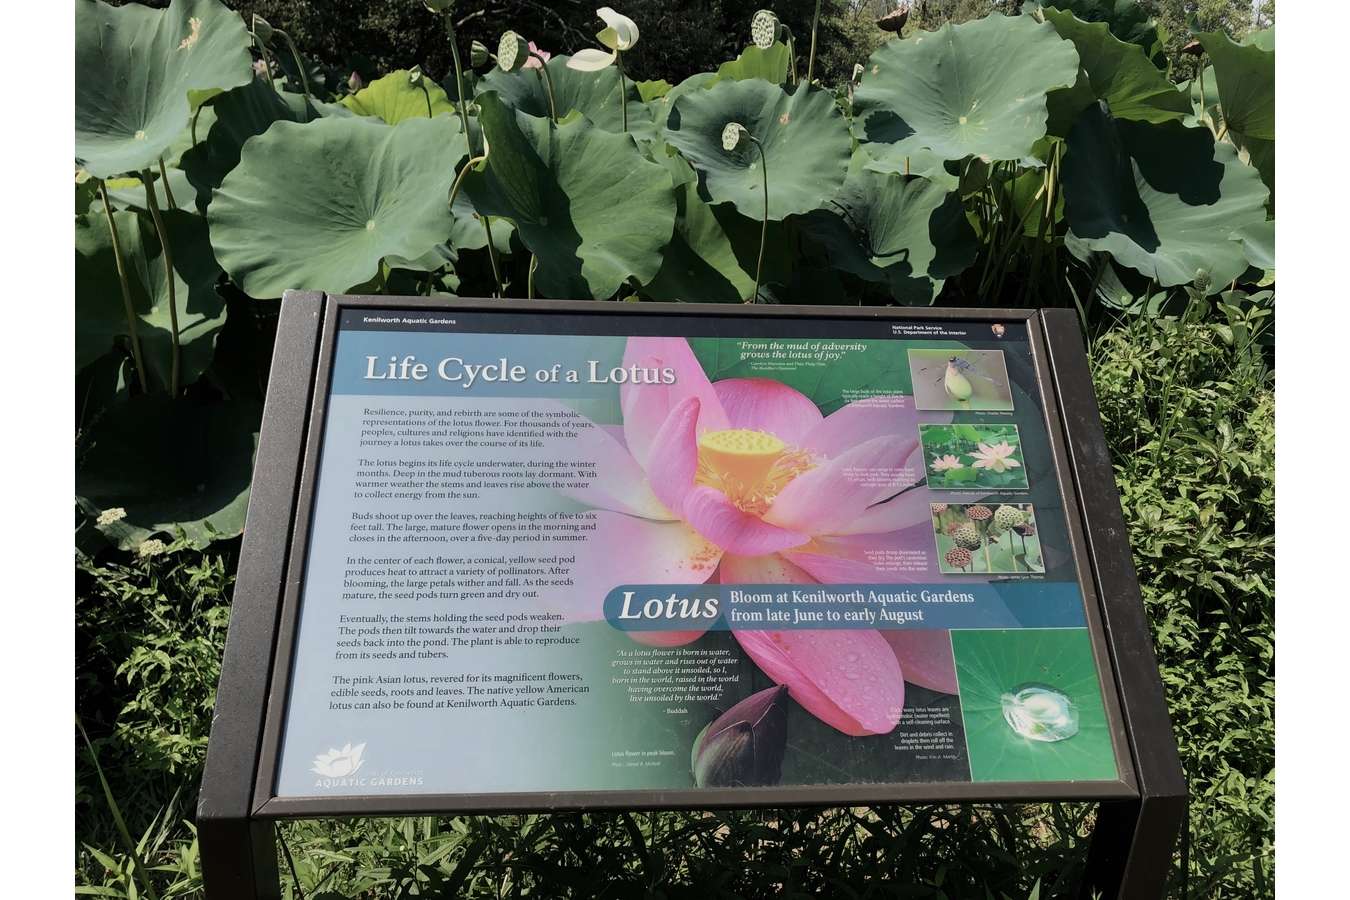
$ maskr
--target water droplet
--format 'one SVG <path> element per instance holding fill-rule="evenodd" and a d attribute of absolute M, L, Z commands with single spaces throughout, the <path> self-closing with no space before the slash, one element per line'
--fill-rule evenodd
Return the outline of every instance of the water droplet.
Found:
<path fill-rule="evenodd" d="M 1058 689 L 1042 684 L 1024 684 L 1001 696 L 1002 711 L 1006 722 L 1013 731 L 1030 740 L 1045 742 L 1055 742 L 1071 738 L 1079 732 L 1079 712 L 1070 698 Z"/>

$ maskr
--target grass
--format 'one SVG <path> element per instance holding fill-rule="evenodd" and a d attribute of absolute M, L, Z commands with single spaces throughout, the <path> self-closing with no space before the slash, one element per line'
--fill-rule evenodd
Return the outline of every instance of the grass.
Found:
<path fill-rule="evenodd" d="M 1095 378 L 1138 568 L 1191 791 L 1189 897 L 1273 897 L 1273 377 L 1253 334 L 1261 324 L 1232 310 L 1226 323 L 1140 317 L 1093 340 Z M 681 813 L 568 814 L 293 822 L 280 829 L 306 899 L 525 896 L 1042 898 L 1074 896 L 1092 820 L 1091 805 L 890 807 Z M 77 562 L 77 710 L 90 742 L 78 744 L 76 892 L 96 897 L 199 897 L 200 869 L 191 821 L 227 617 L 237 544 L 226 542 L 203 554 L 176 543 L 154 558 L 111 556 Z M 301 896 L 287 874 L 287 897 Z"/>

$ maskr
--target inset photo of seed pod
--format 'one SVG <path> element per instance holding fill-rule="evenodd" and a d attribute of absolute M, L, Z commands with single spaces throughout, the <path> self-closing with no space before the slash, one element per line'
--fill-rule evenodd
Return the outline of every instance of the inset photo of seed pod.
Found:
<path fill-rule="evenodd" d="M 1029 503 L 983 502 L 970 504 L 932 504 L 930 511 L 940 570 L 949 575 L 976 574 L 1000 575 L 1011 574 L 1043 574 L 1045 570 L 1042 550 L 1036 529 L 1034 508 Z"/>

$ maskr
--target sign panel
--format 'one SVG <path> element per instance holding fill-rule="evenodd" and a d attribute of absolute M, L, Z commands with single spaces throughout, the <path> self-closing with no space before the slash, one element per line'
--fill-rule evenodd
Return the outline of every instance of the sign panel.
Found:
<path fill-rule="evenodd" d="M 292 638 L 281 650 L 271 797 L 319 798 L 923 784 L 1069 783 L 1089 788 L 1132 778 L 1077 525 L 1032 320 L 641 314 L 342 307 L 320 368 L 319 462 Z"/>

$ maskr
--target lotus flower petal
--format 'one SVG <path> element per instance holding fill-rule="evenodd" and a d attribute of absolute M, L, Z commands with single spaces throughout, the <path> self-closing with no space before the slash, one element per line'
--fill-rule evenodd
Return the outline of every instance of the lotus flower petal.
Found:
<path fill-rule="evenodd" d="M 603 601 L 609 590 L 619 584 L 702 584 L 715 573 L 722 552 L 683 522 L 657 522 L 607 511 L 597 511 L 596 516 L 597 531 L 589 534 L 587 540 L 577 545 L 574 573 L 575 587 L 564 595 L 568 598 L 568 607 L 559 610 L 572 622 L 596 621 L 603 618 Z"/>
<path fill-rule="evenodd" d="M 904 698 L 904 685 L 900 665 L 886 640 L 875 630 L 798 630 L 781 632 L 733 632 L 744 650 L 770 679 L 789 688 L 790 696 L 816 717 L 845 734 L 857 736 L 890 733 L 901 718 Z"/>
<path fill-rule="evenodd" d="M 846 527 L 861 515 L 871 505 L 906 485 L 905 462 L 916 450 L 918 438 L 903 438 L 894 434 L 874 438 L 835 457 L 824 465 L 798 476 L 785 487 L 764 516 L 765 521 L 786 528 L 811 534 L 829 534 Z"/>
<path fill-rule="evenodd" d="M 693 487 L 698 464 L 698 453 L 696 427 L 699 416 L 700 402 L 696 396 L 688 396 L 674 407 L 658 432 L 648 460 L 648 475 L 651 489 L 666 507 L 678 516 L 682 514 L 685 497 Z"/>
<path fill-rule="evenodd" d="M 723 555 L 717 579 L 724 584 L 771 584 L 778 583 L 807 584 L 814 583 L 815 579 L 806 571 L 778 554 L 749 557 L 727 553 Z"/>
<path fill-rule="evenodd" d="M 628 449 L 643 467 L 647 468 L 647 458 L 656 435 L 672 409 L 687 397 L 694 396 L 699 399 L 700 405 L 697 433 L 729 428 L 727 417 L 710 381 L 685 339 L 634 337 L 627 341 L 623 362 L 624 367 L 668 367 L 674 371 L 675 381 L 669 385 L 653 385 L 626 383 L 620 387 L 620 400 Z"/>
<path fill-rule="evenodd" d="M 958 685 L 949 630 L 904 630 L 888 629 L 882 631 L 883 636 L 894 652 L 900 663 L 906 682 L 943 693 L 958 694 Z"/>
<path fill-rule="evenodd" d="M 732 427 L 768 432 L 790 445 L 797 445 L 812 429 L 824 420 L 816 404 L 797 390 L 774 380 L 762 378 L 734 378 L 717 381 L 713 386 Z"/>
<path fill-rule="evenodd" d="M 833 534 L 840 535 L 888 533 L 920 524 L 931 527 L 931 496 L 927 491 L 909 490 L 890 500 L 870 506 L 850 523 L 835 530 Z"/>
<path fill-rule="evenodd" d="M 662 503 L 647 482 L 646 473 L 623 445 L 621 431 L 613 432 L 608 427 L 582 421 L 575 427 L 578 435 L 574 442 L 580 457 L 596 463 L 596 477 L 583 487 L 560 489 L 559 493 L 590 506 L 657 520 L 670 520 L 675 517 Z M 545 408 L 560 411 L 567 409 L 563 404 L 545 404 Z"/>
<path fill-rule="evenodd" d="M 597 10 L 597 16 L 605 23 L 606 28 L 597 35 L 597 40 L 614 51 L 626 51 L 636 44 L 639 38 L 639 30 L 637 24 L 631 19 L 617 12 L 609 7 L 602 7 Z"/>
<path fill-rule="evenodd" d="M 591 72 L 603 70 L 615 62 L 618 55 L 614 52 L 607 53 L 593 48 L 586 48 L 577 51 L 566 60 L 566 67 L 574 70 Z"/>
<path fill-rule="evenodd" d="M 686 495 L 683 506 L 684 519 L 705 538 L 726 552 L 749 556 L 765 555 L 807 543 L 810 536 L 772 525 L 738 508 L 721 492 L 705 486 L 697 486 Z"/>

